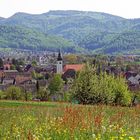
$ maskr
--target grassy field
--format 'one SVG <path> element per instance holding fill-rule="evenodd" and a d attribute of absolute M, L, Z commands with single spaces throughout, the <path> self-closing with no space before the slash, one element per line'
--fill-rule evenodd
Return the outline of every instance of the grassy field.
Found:
<path fill-rule="evenodd" d="M 129 107 L 116 107 L 99 105 L 97 106 L 91 106 L 75 105 L 63 103 L 41 102 L 33 102 L 11 101 L 0 101 L 0 140 L 95 140 L 140 140 L 140 107 L 127 108 Z"/>

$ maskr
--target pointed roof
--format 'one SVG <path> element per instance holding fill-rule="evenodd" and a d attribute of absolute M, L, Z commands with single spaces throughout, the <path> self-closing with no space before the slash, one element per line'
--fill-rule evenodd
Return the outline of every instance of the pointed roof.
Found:
<path fill-rule="evenodd" d="M 57 61 L 62 61 L 61 51 L 59 50 Z"/>

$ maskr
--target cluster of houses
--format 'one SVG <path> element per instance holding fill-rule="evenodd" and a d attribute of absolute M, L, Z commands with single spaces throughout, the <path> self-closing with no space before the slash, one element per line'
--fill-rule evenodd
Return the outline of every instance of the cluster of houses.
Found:
<path fill-rule="evenodd" d="M 57 74 L 62 74 L 63 79 L 65 80 L 68 78 L 74 78 L 76 73 L 76 71 L 78 71 L 82 69 L 84 65 L 82 64 L 67 64 L 63 66 L 63 62 L 62 57 L 60 52 L 59 51 L 58 56 L 56 62 L 58 63 L 54 65 L 53 63 L 51 66 L 51 64 L 44 66 L 45 65 L 41 66 L 38 64 L 37 66 L 33 66 L 30 64 L 26 64 L 28 65 L 23 66 L 22 71 L 12 70 L 10 69 L 12 64 L 10 60 L 6 61 L 4 61 L 4 63 L 3 67 L 0 71 L 0 90 L 6 90 L 9 86 L 14 85 L 15 85 L 22 88 L 23 90 L 28 91 L 34 93 L 35 93 L 37 89 L 36 90 L 36 86 L 37 80 L 41 87 L 46 87 L 48 83 L 48 79 L 50 74 L 59 73 Z M 34 72 L 38 73 L 42 75 L 42 78 L 36 79 L 33 76 L 33 72 Z M 40 59 L 39 62 L 41 61 Z"/>
<path fill-rule="evenodd" d="M 39 57 L 37 56 L 39 62 L 37 66 L 32 66 L 31 64 L 27 64 L 24 66 L 23 67 L 21 72 L 20 72 L 16 70 L 11 70 L 10 68 L 11 66 L 10 61 L 5 61 L 3 67 L 4 68 L 0 70 L 0 90 L 6 90 L 9 86 L 14 85 L 21 87 L 23 90 L 35 93 L 37 89 L 36 90 L 36 86 L 37 80 L 41 87 L 43 87 L 47 86 L 49 74 L 58 73 L 58 74 L 62 74 L 62 77 L 65 81 L 70 78 L 70 79 L 75 78 L 75 76 L 76 72 L 81 70 L 84 66 L 84 64 L 63 64 L 64 60 L 63 62 L 62 56 L 60 50 L 57 57 L 57 59 L 51 63 L 53 64 L 49 63 L 46 65 L 41 66 L 40 63 L 41 63 L 45 64 L 47 60 L 48 63 L 49 56 L 45 55 L 42 56 L 44 57 Z M 132 71 L 122 72 L 119 68 L 119 70 L 116 68 L 112 66 L 108 66 L 104 69 L 108 72 L 115 73 L 113 74 L 118 75 L 121 73 L 126 79 L 131 90 L 136 91 L 140 90 L 140 74 L 137 73 Z M 34 71 L 42 75 L 43 78 L 37 79 L 34 78 L 32 74 L 33 72 Z M 53 63 L 56 62 L 56 64 Z"/>

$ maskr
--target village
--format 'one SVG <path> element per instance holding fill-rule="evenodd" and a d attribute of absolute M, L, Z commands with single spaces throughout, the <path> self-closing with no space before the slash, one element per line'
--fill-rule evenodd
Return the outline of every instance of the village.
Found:
<path fill-rule="evenodd" d="M 98 72 L 102 71 L 106 71 L 106 73 L 112 74 L 116 76 L 121 76 L 125 78 L 129 88 L 131 91 L 136 92 L 140 90 L 140 63 L 136 63 L 140 61 L 140 56 L 100 56 L 97 55 L 93 56 L 87 56 L 75 54 L 63 54 L 60 50 L 57 52 L 38 52 L 24 51 L 19 50 L 17 51 L 9 52 L 4 54 L 0 54 L 1 59 L 0 66 L 0 90 L 5 91 L 8 87 L 13 86 L 19 87 L 25 92 L 29 92 L 33 94 L 35 96 L 38 86 L 43 88 L 47 88 L 51 78 L 52 78 L 55 73 L 60 74 L 64 82 L 64 89 L 65 91 L 69 89 L 69 83 L 71 83 L 76 76 L 76 73 L 84 68 L 85 63 L 88 62 L 94 65 L 97 65 L 97 70 Z"/>

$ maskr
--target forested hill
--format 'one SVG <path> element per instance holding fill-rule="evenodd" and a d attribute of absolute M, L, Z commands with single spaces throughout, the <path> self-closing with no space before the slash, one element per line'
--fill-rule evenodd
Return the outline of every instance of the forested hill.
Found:
<path fill-rule="evenodd" d="M 72 45 L 68 45 L 68 49 L 69 51 L 69 46 L 73 47 L 79 45 L 79 48 L 83 48 L 86 52 L 90 50 L 90 51 L 98 53 L 121 53 L 125 52 L 124 53 L 128 52 L 132 50 L 135 52 L 139 52 L 140 50 L 139 32 L 140 30 L 140 19 L 127 19 L 120 17 L 104 13 L 96 12 L 74 11 L 64 11 L 58 10 L 60 11 L 50 11 L 46 13 L 35 15 L 24 13 L 17 13 L 9 18 L 3 19 L 0 18 L 0 25 L 13 26 L 20 26 L 30 28 L 34 30 L 39 31 L 39 34 L 45 34 L 57 37 L 55 36 L 61 36 L 64 38 L 73 42 Z M 43 45 L 38 46 L 39 47 Z"/>
<path fill-rule="evenodd" d="M 34 15 L 25 13 L 17 13 L 11 17 L 0 22 L 0 24 L 13 25 L 17 25 L 36 29 L 42 32 L 48 33 L 50 34 L 61 35 L 66 38 L 69 39 L 73 40 L 75 42 L 79 42 L 79 40 L 92 31 L 106 31 L 119 32 L 123 30 L 126 30 L 132 27 L 134 23 L 130 20 L 129 20 L 119 17 L 103 13 L 93 12 L 73 11 L 51 11 L 46 13 L 38 15 Z"/>
<path fill-rule="evenodd" d="M 17 26 L 7 26 L 1 25 L 0 28 L 0 47 L 5 48 L 7 47 L 11 48 L 15 48 L 30 49 L 43 50 L 45 49 L 55 51 L 60 49 L 58 48 L 62 48 L 65 51 L 70 51 L 70 52 L 74 50 L 75 49 L 75 45 L 71 42 L 61 37 L 55 36 L 47 35 L 41 32 L 31 29 L 23 27 Z"/>
<path fill-rule="evenodd" d="M 109 54 L 114 53 L 132 53 L 137 54 L 135 53 L 140 53 L 140 32 L 130 31 L 125 31 L 127 32 L 118 33 L 106 32 L 102 32 L 94 33 L 96 32 L 91 33 L 82 40 L 78 45 L 89 50 L 93 51 L 95 53 L 105 53 Z"/>

